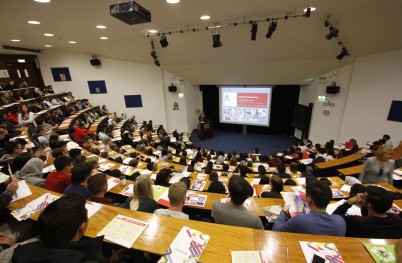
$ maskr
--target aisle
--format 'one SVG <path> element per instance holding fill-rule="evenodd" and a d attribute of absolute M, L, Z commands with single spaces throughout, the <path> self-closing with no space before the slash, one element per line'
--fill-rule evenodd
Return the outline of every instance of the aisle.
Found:
<path fill-rule="evenodd" d="M 285 136 L 281 136 L 261 134 L 243 134 L 235 132 L 214 130 L 214 138 L 203 140 L 199 140 L 196 131 L 191 134 L 190 139 L 195 145 L 200 146 L 207 149 L 224 150 L 226 154 L 235 150 L 239 153 L 242 152 L 252 152 L 255 147 L 259 148 L 261 154 L 266 155 L 272 153 L 276 153 L 282 151 L 287 148 L 291 147 L 294 142 L 298 141 L 294 138 L 290 138 Z"/>

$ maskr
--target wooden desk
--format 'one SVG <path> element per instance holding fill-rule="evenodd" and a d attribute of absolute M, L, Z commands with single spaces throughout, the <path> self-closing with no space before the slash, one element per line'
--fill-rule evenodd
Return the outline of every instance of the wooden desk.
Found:
<path fill-rule="evenodd" d="M 360 174 L 361 171 L 363 167 L 363 164 L 355 166 L 354 166 L 341 169 L 338 169 L 338 172 L 345 176 L 348 176 L 356 174 Z"/>
<path fill-rule="evenodd" d="M 358 152 L 348 156 L 333 160 L 334 161 L 331 161 L 313 164 L 319 169 L 333 168 L 336 167 L 357 161 L 367 155 L 368 154 Z"/>
<path fill-rule="evenodd" d="M 268 231 L 222 225 L 174 218 L 133 211 L 112 206 L 102 205 L 99 211 L 94 214 L 89 220 L 89 225 L 85 235 L 89 237 L 95 237 L 115 216 L 119 214 L 147 222 L 150 224 L 132 247 L 140 250 L 162 255 L 166 250 L 183 226 L 187 226 L 198 230 L 211 236 L 210 241 L 200 259 L 200 262 L 227 262 L 231 262 L 231 256 L 230 252 L 236 250 L 268 250 L 269 262 L 306 262 L 304 255 L 298 241 L 310 241 L 335 243 L 343 258 L 347 262 L 373 262 L 370 255 L 364 248 L 363 243 L 368 243 L 395 244 L 396 240 L 350 238 L 340 237 L 311 235 L 279 232 Z M 42 195 L 51 191 L 29 185 L 32 195 L 10 204 L 9 209 L 13 210 Z M 36 213 L 31 219 L 37 220 L 39 213 Z M 402 200 L 396 204 L 402 206 Z M 60 194 L 55 193 L 54 194 L 60 196 Z"/>

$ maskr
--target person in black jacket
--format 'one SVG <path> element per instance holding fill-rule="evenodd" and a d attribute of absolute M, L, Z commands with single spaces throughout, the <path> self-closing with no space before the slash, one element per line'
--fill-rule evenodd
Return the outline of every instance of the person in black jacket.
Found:
<path fill-rule="evenodd" d="M 347 226 L 346 236 L 352 237 L 371 238 L 389 239 L 400 238 L 402 237 L 402 221 L 401 214 L 398 215 L 386 213 L 392 207 L 393 199 L 391 192 L 381 187 L 373 186 L 368 186 L 364 193 L 359 193 L 337 208 L 333 213 L 340 215 L 344 218 Z M 367 208 L 368 216 L 364 215 L 363 210 L 362 211 L 362 216 L 346 216 L 346 212 L 351 206 L 359 203 L 363 208 Z"/>
<path fill-rule="evenodd" d="M 269 176 L 268 178 L 266 175 L 266 170 L 264 166 L 263 165 L 259 165 L 258 168 L 259 175 L 254 178 L 261 178 L 261 179 L 259 183 L 261 185 L 269 184 L 270 182 Z"/>
<path fill-rule="evenodd" d="M 210 184 L 208 190 L 208 192 L 215 193 L 222 193 L 222 194 L 226 193 L 226 189 L 222 182 L 221 183 L 218 179 L 218 175 L 217 172 L 211 172 L 209 176 Z"/>
<path fill-rule="evenodd" d="M 12 260 L 16 263 L 23 262 L 107 262 L 102 253 L 102 246 L 103 236 L 81 240 L 88 226 L 88 220 L 87 211 L 85 207 L 85 200 L 81 194 L 74 193 L 69 195 L 61 197 L 46 207 L 39 217 L 38 222 L 38 228 L 40 241 L 30 243 L 19 246 L 15 249 Z"/>

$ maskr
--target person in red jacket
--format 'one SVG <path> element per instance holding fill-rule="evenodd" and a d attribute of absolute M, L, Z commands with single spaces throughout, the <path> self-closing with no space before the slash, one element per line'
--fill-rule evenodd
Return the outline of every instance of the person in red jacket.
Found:
<path fill-rule="evenodd" d="M 87 134 L 90 134 L 94 133 L 88 130 L 84 129 L 84 123 L 80 122 L 79 125 L 74 127 L 74 138 L 77 143 L 80 143 Z"/>
<path fill-rule="evenodd" d="M 60 156 L 55 159 L 54 164 L 56 171 L 54 171 L 48 174 L 44 187 L 45 189 L 56 192 L 61 193 L 63 193 L 66 187 L 70 184 L 71 184 L 71 170 L 73 166 L 72 161 L 73 163 L 73 158 L 66 156 Z"/>
<path fill-rule="evenodd" d="M 17 125 L 19 124 L 18 120 L 18 116 L 16 114 L 16 110 L 12 110 L 8 112 L 7 115 L 7 120 L 12 123 L 12 124 Z"/>

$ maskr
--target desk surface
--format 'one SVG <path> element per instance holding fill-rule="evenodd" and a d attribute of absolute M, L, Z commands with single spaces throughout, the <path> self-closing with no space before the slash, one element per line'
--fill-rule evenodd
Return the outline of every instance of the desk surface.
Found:
<path fill-rule="evenodd" d="M 356 161 L 362 158 L 368 154 L 364 153 L 357 152 L 348 156 L 333 160 L 334 161 L 331 161 L 319 163 L 314 164 L 317 168 L 322 169 L 335 167 L 339 166 Z"/>
<path fill-rule="evenodd" d="M 397 240 L 383 240 L 337 237 L 322 236 L 301 234 L 287 233 L 259 230 L 208 223 L 167 217 L 134 211 L 106 205 L 102 205 L 99 211 L 94 214 L 89 220 L 89 226 L 85 234 L 87 237 L 95 237 L 107 223 L 119 214 L 145 221 L 150 224 L 147 228 L 134 244 L 133 248 L 157 254 L 163 254 L 184 225 L 198 230 L 211 236 L 210 241 L 200 259 L 200 262 L 218 262 L 231 262 L 231 256 L 230 252 L 236 250 L 257 250 L 264 249 L 268 251 L 269 262 L 306 262 L 304 255 L 298 241 L 305 241 L 328 242 L 335 243 L 346 262 L 372 262 L 371 257 L 365 249 L 362 243 L 381 243 L 394 244 Z M 9 209 L 13 210 L 50 191 L 30 185 L 32 195 L 10 204 Z M 37 213 L 31 218 L 37 220 L 39 213 Z M 402 205 L 402 201 L 398 201 L 397 205 Z M 61 194 L 53 193 L 59 196 Z"/>

